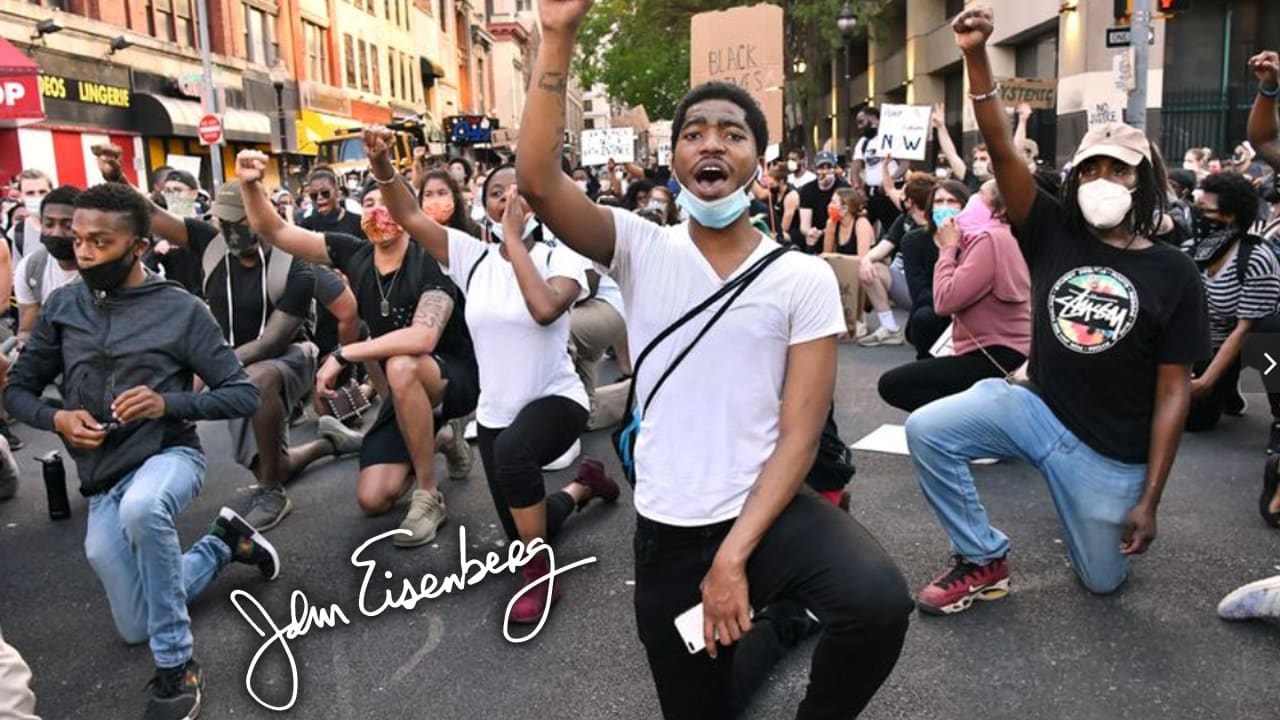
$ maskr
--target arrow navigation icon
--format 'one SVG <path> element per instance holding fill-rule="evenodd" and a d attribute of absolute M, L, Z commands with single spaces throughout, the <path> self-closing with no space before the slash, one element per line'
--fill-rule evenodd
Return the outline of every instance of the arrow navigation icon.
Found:
<path fill-rule="evenodd" d="M 1263 357 L 1268 361 L 1269 365 L 1262 373 L 1265 376 L 1269 375 L 1277 366 L 1277 361 L 1268 353 L 1264 352 Z"/>

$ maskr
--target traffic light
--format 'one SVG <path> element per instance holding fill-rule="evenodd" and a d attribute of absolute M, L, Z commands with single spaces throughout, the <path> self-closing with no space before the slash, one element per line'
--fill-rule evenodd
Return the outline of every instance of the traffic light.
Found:
<path fill-rule="evenodd" d="M 1192 0 L 1158 0 L 1158 12 L 1166 14 L 1172 14 L 1191 10 L 1192 6 Z"/>

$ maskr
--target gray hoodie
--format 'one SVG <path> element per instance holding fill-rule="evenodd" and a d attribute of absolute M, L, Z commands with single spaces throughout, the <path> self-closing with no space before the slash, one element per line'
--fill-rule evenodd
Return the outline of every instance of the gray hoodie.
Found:
<path fill-rule="evenodd" d="M 194 421 L 248 417 L 256 411 L 260 397 L 232 348 L 227 345 L 206 305 L 179 285 L 149 273 L 141 286 L 97 293 L 78 280 L 55 291 L 43 305 L 32 335 L 10 372 L 3 399 L 10 415 L 30 426 L 52 432 L 57 409 L 40 398 L 44 390 L 61 373 L 61 393 L 66 409 L 85 409 L 101 422 L 112 421 L 111 405 L 116 397 L 134 386 L 145 385 L 164 396 L 165 416 L 158 420 L 135 420 L 109 433 L 100 447 L 91 451 L 66 446 L 77 467 L 83 496 L 105 492 L 162 449 L 179 445 L 201 449 Z M 202 379 L 209 390 L 198 395 L 191 393 L 193 373 Z"/>

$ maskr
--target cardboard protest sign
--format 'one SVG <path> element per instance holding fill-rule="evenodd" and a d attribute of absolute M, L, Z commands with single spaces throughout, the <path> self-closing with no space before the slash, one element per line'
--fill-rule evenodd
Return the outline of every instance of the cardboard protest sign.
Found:
<path fill-rule="evenodd" d="M 635 140 L 635 131 L 631 128 L 612 128 L 606 129 L 583 130 L 581 136 L 581 163 L 586 166 L 604 165 L 611 159 L 619 163 L 627 163 L 634 162 Z"/>
<path fill-rule="evenodd" d="M 1089 129 L 1111 122 L 1123 122 L 1123 116 L 1127 103 L 1127 98 L 1125 94 L 1110 87 L 1105 87 L 1093 92 L 1086 93 L 1084 105 L 1087 118 L 1087 125 Z"/>
<path fill-rule="evenodd" d="M 781 142 L 783 132 L 783 88 L 785 76 L 784 28 L 783 9 L 775 5 L 762 4 L 696 14 L 691 17 L 691 85 L 695 86 L 713 80 L 731 83 L 745 88 L 764 110 L 769 126 L 769 143 Z"/>
<path fill-rule="evenodd" d="M 932 107 L 927 106 L 885 104 L 880 109 L 880 122 L 877 140 L 879 156 L 890 155 L 897 160 L 924 160 L 926 156 L 927 143 L 931 126 Z"/>
<path fill-rule="evenodd" d="M 1023 78 L 1004 78 L 999 81 L 1001 86 L 1001 99 L 1007 107 L 1014 108 L 1017 104 L 1025 102 L 1033 109 L 1057 109 L 1057 81 L 1052 79 L 1048 80 Z"/>

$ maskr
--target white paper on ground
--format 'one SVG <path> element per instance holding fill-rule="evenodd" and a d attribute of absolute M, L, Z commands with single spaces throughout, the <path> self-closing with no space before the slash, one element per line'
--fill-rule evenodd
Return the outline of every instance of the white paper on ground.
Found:
<path fill-rule="evenodd" d="M 901 455 L 909 455 L 904 425 L 884 424 L 852 445 L 851 449 L 856 450 Z"/>

